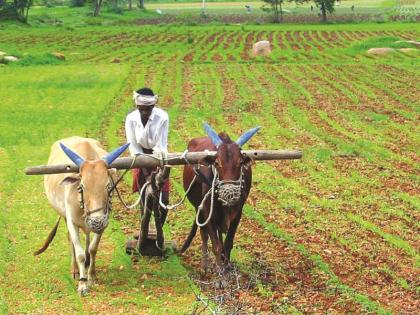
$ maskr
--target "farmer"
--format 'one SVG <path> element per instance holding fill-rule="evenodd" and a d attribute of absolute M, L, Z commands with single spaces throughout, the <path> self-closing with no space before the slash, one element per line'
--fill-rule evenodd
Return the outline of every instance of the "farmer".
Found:
<path fill-rule="evenodd" d="M 161 109 L 156 107 L 158 96 L 149 88 L 145 87 L 133 92 L 133 99 L 137 109 L 128 114 L 126 118 L 125 125 L 126 136 L 127 140 L 130 144 L 129 149 L 131 155 L 135 156 L 143 154 L 153 154 L 156 158 L 161 159 L 166 156 L 167 152 L 168 132 L 169 118 L 167 112 Z M 132 169 L 133 175 L 133 183 L 132 188 L 134 193 L 140 191 L 144 184 L 148 175 L 155 169 L 152 168 Z M 162 201 L 166 206 L 169 202 L 169 178 L 165 183 L 162 189 Z M 162 225 L 165 221 L 167 214 L 167 209 L 161 209 Z"/>

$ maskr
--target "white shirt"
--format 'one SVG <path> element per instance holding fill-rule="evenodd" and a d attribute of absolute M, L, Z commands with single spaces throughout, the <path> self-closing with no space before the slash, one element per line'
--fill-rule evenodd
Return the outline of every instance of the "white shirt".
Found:
<path fill-rule="evenodd" d="M 129 149 L 131 155 L 134 155 L 138 153 L 143 153 L 142 148 L 148 149 L 152 149 L 155 151 L 162 151 L 167 152 L 168 127 L 169 123 L 169 118 L 167 113 L 160 108 L 154 107 L 145 127 L 142 123 L 140 114 L 137 109 L 127 115 L 125 125 L 126 136 L 127 140 L 130 144 Z"/>

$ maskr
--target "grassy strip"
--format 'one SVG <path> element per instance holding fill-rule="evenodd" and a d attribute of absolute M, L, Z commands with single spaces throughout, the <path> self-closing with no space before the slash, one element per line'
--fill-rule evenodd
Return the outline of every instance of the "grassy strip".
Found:
<path fill-rule="evenodd" d="M 171 307 L 171 313 L 183 314 L 190 309 L 193 298 L 184 268 L 177 257 L 172 257 L 167 261 L 162 263 L 156 260 L 142 259 L 141 263 L 133 267 L 130 258 L 124 252 L 125 237 L 118 222 L 113 220 L 105 233 L 98 253 L 99 285 L 92 289 L 95 299 L 80 299 L 77 295 L 74 282 L 64 270 L 68 270 L 69 258 L 63 224 L 50 249 L 34 262 L 34 258 L 26 253 L 33 251 L 34 244 L 41 244 L 50 225 L 55 215 L 42 195 L 42 187 L 39 183 L 40 177 L 25 178 L 20 174 L 14 178 L 6 172 L 10 185 L 9 203 L 6 223 L 1 216 L 1 226 L 7 226 L 5 234 L 8 238 L 9 245 L 4 256 L 7 260 L 0 263 L 7 265 L 2 271 L 9 286 L 1 286 L 11 312 L 32 312 L 36 311 L 49 312 L 90 313 L 94 311 L 111 312 L 121 311 L 132 312 L 140 307 L 155 314 Z M 125 82 L 115 81 L 111 87 L 103 83 L 112 75 L 123 78 L 126 67 L 101 65 L 101 72 L 89 88 L 94 88 L 96 93 L 70 90 L 73 97 L 66 99 L 65 84 L 59 90 L 49 89 L 49 98 L 52 104 L 61 104 L 62 112 L 55 110 L 54 115 L 46 116 L 43 124 L 37 124 L 40 117 L 45 116 L 44 107 L 38 105 L 47 102 L 41 98 L 30 103 L 31 121 L 26 126 L 33 134 L 47 125 L 50 132 L 39 144 L 33 142 L 29 147 L 25 139 L 30 139 L 30 134 L 25 128 L 20 129 L 21 136 L 17 145 L 12 145 L 13 138 L 5 141 L 8 149 L 19 157 L 13 164 L 21 170 L 27 164 L 42 164 L 48 154 L 46 143 L 50 143 L 63 136 L 76 133 L 96 136 L 99 132 L 102 112 L 109 102 Z M 73 67 L 67 69 L 84 77 L 88 71 L 95 73 L 95 67 Z M 54 85 L 57 79 L 50 73 L 44 70 L 47 74 L 38 78 L 38 83 L 44 79 Z M 68 116 L 70 112 L 76 110 L 83 111 L 86 118 L 78 120 Z M 55 127 L 54 122 L 72 118 L 72 125 L 64 129 L 60 123 Z M 158 297 L 164 295 L 168 307 L 163 307 Z M 34 291 L 16 290 L 16 285 L 30 288 Z M 26 219 L 22 220 L 20 209 L 25 209 L 23 213 Z M 26 196 L 29 193 L 33 196 L 28 203 Z M 57 246 L 64 248 L 57 256 Z M 55 102 L 59 94 L 63 103 Z M 114 138 L 108 142 L 113 143 L 120 142 Z M 52 273 L 57 275 L 54 280 L 50 279 Z M 34 269 L 27 269 L 28 265 L 35 265 Z M 9 132 L 7 123 L 3 132 Z M 32 90 L 25 89 L 25 93 L 31 92 L 36 95 Z M 32 156 L 31 161 L 27 161 L 27 156 Z M 10 99 L 6 104 L 14 104 Z M 37 277 L 31 276 L 35 270 Z M 33 155 L 32 150 L 40 151 Z M 14 113 L 21 115 L 20 110 Z M 5 190 L 2 184 L 1 193 Z M 25 71 L 33 70 L 28 67 Z M 77 99 L 77 103 L 70 102 Z M 24 241 L 31 238 L 31 242 Z M 3 252 L 3 239 L 1 248 Z"/>
<path fill-rule="evenodd" d="M 409 243 L 391 234 L 383 232 L 380 228 L 369 222 L 365 220 L 358 215 L 351 213 L 347 213 L 347 216 L 353 221 L 357 223 L 364 228 L 373 232 L 381 236 L 385 240 L 397 248 L 404 250 L 407 254 L 415 258 L 416 263 L 415 264 L 417 269 L 420 265 L 420 256 L 415 249 L 411 247 Z"/>

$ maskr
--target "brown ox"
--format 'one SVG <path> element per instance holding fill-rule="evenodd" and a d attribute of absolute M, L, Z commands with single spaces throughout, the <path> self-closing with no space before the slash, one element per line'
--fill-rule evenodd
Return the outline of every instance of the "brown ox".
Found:
<path fill-rule="evenodd" d="M 77 137 L 72 137 L 58 141 L 53 144 L 47 165 L 66 164 L 72 161 L 79 166 L 79 174 L 63 174 L 45 175 L 44 180 L 45 192 L 50 203 L 60 216 L 54 228 L 51 232 L 42 248 L 34 254 L 39 255 L 46 250 L 54 237 L 61 217 L 65 219 L 67 226 L 71 252 L 71 268 L 74 278 L 78 272 L 80 274 L 78 292 L 83 296 L 88 293 L 88 287 L 94 283 L 96 278 L 95 261 L 96 254 L 102 234 L 108 224 L 108 219 L 111 209 L 111 194 L 114 187 L 115 170 L 108 170 L 108 166 L 127 148 L 128 144 L 122 146 L 108 154 L 102 147 L 100 143 L 93 139 Z M 79 228 L 86 234 L 86 251 L 83 249 L 79 235 Z M 92 242 L 90 242 L 90 232 L 94 233 Z"/>
<path fill-rule="evenodd" d="M 252 179 L 251 159 L 241 152 L 241 147 L 258 131 L 259 127 L 247 131 L 234 143 L 226 133 L 218 134 L 208 125 L 204 124 L 208 137 L 192 139 L 188 145 L 188 151 L 194 152 L 207 150 L 218 151 L 214 158 L 206 159 L 198 169 L 191 165 L 185 165 L 183 176 L 185 190 L 190 189 L 187 195 L 189 200 L 196 209 L 197 214 L 190 233 L 179 252 L 184 252 L 189 246 L 196 233 L 197 226 L 201 226 L 200 231 L 202 242 L 202 266 L 205 270 L 209 267 L 207 242 L 210 237 L 217 264 L 222 270 L 229 264 L 234 237 L 241 218 L 243 206 L 250 191 Z M 222 233 L 226 234 L 224 242 Z"/>

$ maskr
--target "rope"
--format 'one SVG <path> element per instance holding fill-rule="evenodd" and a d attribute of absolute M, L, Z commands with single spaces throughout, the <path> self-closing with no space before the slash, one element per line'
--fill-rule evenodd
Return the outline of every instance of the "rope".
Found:
<path fill-rule="evenodd" d="M 114 184 L 111 190 L 115 188 L 118 197 L 120 201 L 127 210 L 133 209 L 133 208 L 137 207 L 141 200 L 141 198 L 144 186 L 143 186 L 138 199 L 131 205 L 127 205 L 122 198 L 120 193 L 117 187 L 117 185 L 119 182 L 133 166 L 137 158 L 137 155 L 136 155 L 133 160 L 129 168 L 125 170 L 125 171 Z"/>
<path fill-rule="evenodd" d="M 167 210 L 171 210 L 176 208 L 183 204 L 187 196 L 193 185 L 194 184 L 197 177 L 197 175 L 195 175 L 188 188 L 181 200 L 177 203 L 172 205 L 167 205 L 163 204 L 162 199 L 162 191 L 160 192 L 159 201 L 159 205 L 163 208 Z"/>
<path fill-rule="evenodd" d="M 203 227 L 208 224 L 212 216 L 214 205 L 214 191 L 215 185 L 217 178 L 217 172 L 214 171 L 214 166 L 212 167 L 213 175 L 214 175 L 211 189 L 207 192 L 198 208 L 196 216 L 196 223 L 200 228 Z M 199 223 L 199 215 L 202 210 L 204 206 L 204 202 L 205 202 L 207 198 L 210 193 L 211 193 L 211 199 L 210 212 L 208 217 L 204 223 Z"/>

